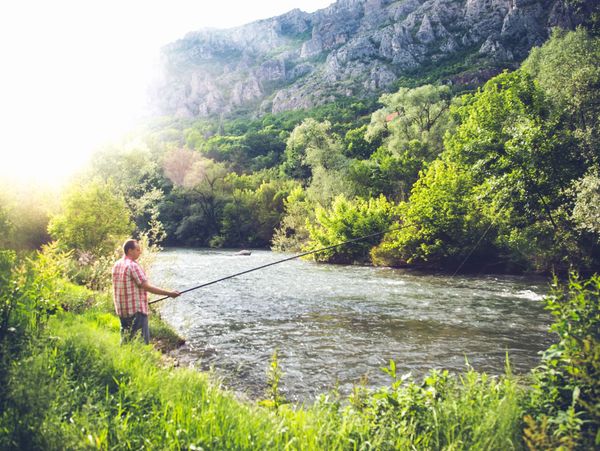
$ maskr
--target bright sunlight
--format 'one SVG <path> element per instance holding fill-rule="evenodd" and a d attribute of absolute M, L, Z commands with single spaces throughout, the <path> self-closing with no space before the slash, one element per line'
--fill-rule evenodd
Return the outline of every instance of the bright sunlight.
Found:
<path fill-rule="evenodd" d="M 26 0 L 21 2 L 4 2 L 0 8 L 0 49 L 3 59 L 3 69 L 0 73 L 0 119 L 2 126 L 0 137 L 0 176 L 22 182 L 33 181 L 55 185 L 61 184 L 85 164 L 95 149 L 118 140 L 148 115 L 147 92 L 149 83 L 156 74 L 159 51 L 162 46 L 184 36 L 188 32 L 206 27 L 227 28 L 278 15 L 295 8 L 310 12 L 328 6 L 332 0 L 238 1 L 204 2 L 196 0 L 150 1 L 135 0 L 123 2 L 113 0 L 85 2 L 70 0 L 45 1 Z"/>

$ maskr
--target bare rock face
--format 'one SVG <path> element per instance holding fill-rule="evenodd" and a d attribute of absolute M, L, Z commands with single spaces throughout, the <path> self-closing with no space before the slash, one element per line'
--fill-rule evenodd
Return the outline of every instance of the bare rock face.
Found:
<path fill-rule="evenodd" d="M 340 96 L 366 97 L 390 90 L 399 76 L 470 54 L 481 66 L 499 68 L 513 65 L 524 59 L 531 48 L 544 42 L 553 26 L 573 27 L 581 22 L 562 0 L 339 0 L 328 7 L 310 14 L 296 9 L 283 15 L 227 30 L 202 30 L 191 33 L 163 49 L 163 77 L 153 90 L 155 103 L 160 113 L 186 117 L 202 117 L 231 114 L 240 108 L 256 107 L 263 113 L 307 108 L 333 101 Z"/>

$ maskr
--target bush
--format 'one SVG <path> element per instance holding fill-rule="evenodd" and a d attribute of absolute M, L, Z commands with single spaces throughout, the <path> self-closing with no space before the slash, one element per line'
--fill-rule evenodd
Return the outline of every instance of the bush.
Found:
<path fill-rule="evenodd" d="M 546 307 L 556 319 L 550 330 L 558 334 L 559 341 L 544 352 L 541 366 L 535 370 L 535 383 L 531 398 L 527 420 L 527 428 L 525 432 L 528 445 L 533 449 L 540 449 L 544 447 L 563 447 L 567 449 L 592 449 L 600 445 L 600 275 L 595 275 L 586 281 L 582 281 L 575 275 L 571 275 L 567 287 L 561 286 L 555 281 L 551 294 L 546 300 Z"/>
<path fill-rule="evenodd" d="M 372 247 L 381 241 L 384 232 L 390 228 L 395 219 L 396 210 L 394 204 L 388 202 L 384 196 L 366 201 L 362 199 L 349 200 L 342 196 L 337 196 L 329 210 L 319 207 L 316 210 L 315 224 L 309 224 L 308 228 L 311 239 L 310 246 L 314 249 L 331 246 L 351 240 L 376 234 L 365 239 L 314 254 L 315 260 L 324 262 L 337 263 L 367 262 L 369 258 L 369 252 Z"/>

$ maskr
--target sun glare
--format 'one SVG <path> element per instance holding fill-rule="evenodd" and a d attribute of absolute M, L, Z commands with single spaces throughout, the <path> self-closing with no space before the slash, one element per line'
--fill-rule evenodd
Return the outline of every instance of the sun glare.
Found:
<path fill-rule="evenodd" d="M 0 8 L 0 48 L 4 62 L 0 77 L 0 122 L 2 126 L 0 137 L 0 176 L 19 180 L 28 179 L 59 185 L 86 164 L 94 150 L 117 140 L 147 114 L 147 91 L 149 82 L 156 73 L 160 47 L 183 36 L 188 32 L 205 27 L 226 28 L 277 15 L 297 7 L 309 12 L 327 6 L 331 1 L 324 0 L 304 1 L 290 0 L 274 2 L 227 2 L 211 3 L 188 0 L 177 0 L 166 2 L 133 0 L 129 1 L 80 2 L 68 0 L 59 0 L 52 2 L 26 0 L 22 2 L 4 2 Z"/>

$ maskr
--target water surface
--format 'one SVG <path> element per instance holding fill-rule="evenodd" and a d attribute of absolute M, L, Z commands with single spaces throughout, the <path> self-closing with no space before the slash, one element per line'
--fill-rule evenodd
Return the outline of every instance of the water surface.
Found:
<path fill-rule="evenodd" d="M 526 372 L 539 363 L 539 352 L 551 344 L 553 337 L 546 332 L 552 319 L 543 309 L 541 300 L 547 288 L 546 279 L 503 276 L 456 276 L 423 274 L 405 270 L 352 266 L 325 265 L 299 260 L 287 262 L 231 279 L 161 302 L 160 313 L 188 342 L 183 351 L 185 360 L 203 369 L 214 368 L 226 386 L 254 397 L 263 395 L 266 387 L 266 372 L 274 349 L 278 350 L 285 394 L 289 399 L 306 401 L 337 386 L 342 393 L 348 393 L 354 385 L 366 380 L 369 387 L 389 384 L 389 377 L 379 369 L 393 359 L 400 373 L 411 372 L 416 378 L 433 368 L 458 372 L 466 370 L 466 361 L 477 370 L 495 374 L 504 373 L 507 352 L 514 373 Z M 160 253 L 150 272 L 154 282 L 181 290 L 284 258 L 290 255 L 254 250 L 251 256 L 236 256 L 234 251 L 171 249 Z"/>

